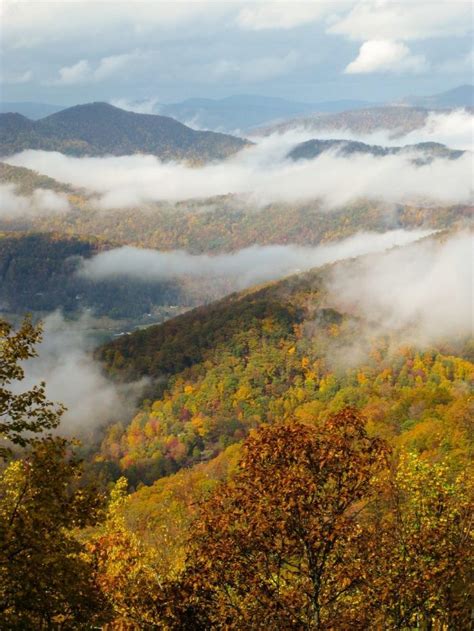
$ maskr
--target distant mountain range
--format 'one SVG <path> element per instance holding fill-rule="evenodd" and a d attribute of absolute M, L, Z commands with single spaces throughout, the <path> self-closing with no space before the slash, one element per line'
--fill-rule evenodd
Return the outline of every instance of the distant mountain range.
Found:
<path fill-rule="evenodd" d="M 360 100 L 350 99 L 305 103 L 278 98 L 253 95 L 238 95 L 220 99 L 189 99 L 178 103 L 155 105 L 156 113 L 169 116 L 193 127 L 230 132 L 241 131 L 248 132 L 259 126 L 280 123 L 292 118 L 298 118 L 310 115 L 315 116 L 322 114 L 338 114 L 344 112 L 377 108 L 391 105 Z M 469 107 L 473 105 L 473 96 L 474 86 L 466 85 L 441 93 L 426 97 L 407 97 L 395 105 L 409 105 L 429 109 L 461 107 Z"/>
<path fill-rule="evenodd" d="M 274 121 L 280 121 L 291 117 L 298 116 L 317 111 L 322 112 L 337 112 L 349 109 L 356 109 L 369 105 L 368 101 L 350 100 L 329 101 L 318 103 L 309 103 L 293 102 L 285 99 L 252 95 L 239 95 L 220 99 L 190 99 L 182 102 L 157 106 L 159 113 L 172 117 L 192 126 L 207 129 L 216 129 L 228 131 L 245 130 Z"/>
<path fill-rule="evenodd" d="M 306 126 L 313 124 L 315 120 L 325 119 L 332 124 L 340 115 L 355 112 L 354 116 L 361 119 L 365 116 L 356 112 L 372 112 L 376 110 L 384 110 L 385 118 L 390 117 L 401 106 L 410 108 L 404 113 L 399 113 L 398 117 L 408 118 L 413 115 L 411 109 L 446 109 L 462 107 L 474 107 L 474 85 L 462 85 L 447 91 L 428 96 L 408 96 L 394 103 L 372 103 L 363 100 L 345 99 L 307 103 L 280 98 L 255 95 L 236 95 L 220 99 L 200 98 L 192 98 L 180 102 L 165 104 L 156 104 L 151 107 L 151 114 L 170 117 L 192 128 L 211 130 L 228 133 L 248 133 L 257 128 L 293 125 L 295 120 Z M 76 110 L 56 105 L 31 102 L 2 102 L 0 106 L 0 113 L 13 113 L 20 114 L 31 120 L 39 120 L 61 111 Z M 124 106 L 118 100 L 116 105 L 130 113 L 143 114 L 144 107 L 150 108 L 150 104 L 143 101 L 136 101 Z M 107 104 L 103 103 L 78 106 L 82 108 Z"/>
<path fill-rule="evenodd" d="M 333 139 L 326 140 L 312 139 L 298 145 L 286 156 L 294 160 L 309 159 L 313 159 L 325 152 L 330 151 L 336 151 L 338 155 L 348 156 L 359 153 L 380 156 L 394 155 L 412 153 L 419 154 L 414 160 L 415 163 L 426 163 L 437 157 L 452 159 L 457 159 L 463 155 L 465 151 L 452 150 L 440 143 L 430 142 L 419 143 L 411 145 L 391 147 L 387 147 L 376 145 L 370 145 L 362 142 Z"/>
<path fill-rule="evenodd" d="M 470 107 L 474 107 L 474 85 L 467 85 L 460 86 L 444 92 L 429 96 L 420 97 L 412 96 L 407 97 L 400 102 L 403 104 L 431 109 L 447 108 Z"/>
<path fill-rule="evenodd" d="M 17 113 L 0 114 L 0 154 L 5 156 L 28 149 L 59 151 L 65 154 L 80 156 L 121 155 L 144 153 L 155 155 L 164 160 L 178 159 L 199 162 L 223 159 L 243 148 L 249 142 L 233 136 L 212 132 L 196 131 L 169 117 L 155 115 L 139 114 L 123 110 L 106 103 L 92 103 L 68 108 L 37 121 L 33 121 Z"/>
<path fill-rule="evenodd" d="M 311 103 L 296 102 L 280 98 L 254 95 L 237 95 L 220 99 L 194 98 L 175 103 L 163 104 L 156 104 L 149 113 L 173 118 L 191 127 L 232 133 L 238 130 L 247 130 L 256 126 L 314 112 L 337 112 L 369 106 L 369 102 L 360 100 L 348 99 Z M 0 113 L 15 113 L 20 114 L 32 120 L 38 120 L 67 108 L 63 106 L 31 102 L 2 102 L 0 106 Z M 115 103 L 112 100 L 111 104 L 135 113 L 143 113 L 144 102 L 140 101 L 132 102 L 128 107 L 122 106 L 121 102 Z"/>

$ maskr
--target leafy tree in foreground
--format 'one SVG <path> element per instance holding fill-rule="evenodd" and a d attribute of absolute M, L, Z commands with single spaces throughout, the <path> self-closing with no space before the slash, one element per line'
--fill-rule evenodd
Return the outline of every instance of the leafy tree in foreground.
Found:
<path fill-rule="evenodd" d="M 8 443 L 24 447 L 34 439 L 30 434 L 36 434 L 58 426 L 64 408 L 53 404 L 46 399 L 44 382 L 28 390 L 16 395 L 11 388 L 12 382 L 24 380 L 24 371 L 20 362 L 36 356 L 35 345 L 41 341 L 42 330 L 40 325 L 34 326 L 27 317 L 17 332 L 13 332 L 12 326 L 4 320 L 0 320 L 0 439 L 4 444 L 0 446 L 0 458 L 6 459 L 11 452 Z"/>
<path fill-rule="evenodd" d="M 222 486 L 205 505 L 193 536 L 194 549 L 191 554 L 185 585 L 193 587 L 187 603 L 207 616 L 211 628 L 253 629 L 318 629 L 367 628 L 366 610 L 361 606 L 364 558 L 358 552 L 358 540 L 364 535 L 357 516 L 372 494 L 372 480 L 386 465 L 387 448 L 383 442 L 366 434 L 363 420 L 353 411 L 347 409 L 332 417 L 321 427 L 292 423 L 262 427 L 247 440 L 239 472 L 232 480 Z"/>
<path fill-rule="evenodd" d="M 401 456 L 392 457 L 385 442 L 367 435 L 363 420 L 354 410 L 346 409 L 319 425 L 291 422 L 260 427 L 244 442 L 237 472 L 216 487 L 198 509 L 197 516 L 189 525 L 186 567 L 165 573 L 159 570 L 160 545 L 153 551 L 128 530 L 124 514 L 129 508 L 122 483 L 116 489 L 105 526 L 92 545 L 98 573 L 97 580 L 111 606 L 113 624 L 132 629 L 158 628 L 170 631 L 205 631 L 213 629 L 260 630 L 265 629 L 338 631 L 342 629 L 378 630 L 419 629 L 434 631 L 469 628 L 472 557 L 472 486 L 465 475 L 456 479 L 443 463 L 430 464 L 420 457 L 402 452 Z M 167 486 L 168 502 L 182 508 L 172 486 Z"/>
<path fill-rule="evenodd" d="M 133 628 L 141 629 L 153 626 L 155 603 L 161 592 L 160 578 L 156 568 L 156 558 L 159 552 L 151 549 L 141 542 L 135 534 L 127 529 L 123 513 L 124 506 L 128 500 L 126 478 L 120 478 L 112 491 L 105 519 L 100 529 L 87 545 L 88 552 L 94 560 L 97 584 L 108 601 L 112 612 L 113 625 L 128 629 Z"/>
<path fill-rule="evenodd" d="M 7 460 L 13 455 L 10 445 L 28 449 L 16 452 L 17 459 L 13 459 L 0 470 L 0 617 L 2 629 L 84 628 L 85 624 L 95 623 L 107 610 L 95 584 L 92 564 L 76 534 L 78 530 L 98 520 L 101 497 L 91 486 L 82 488 L 80 482 L 82 472 L 81 463 L 71 454 L 72 442 L 56 437 L 37 438 L 36 434 L 57 427 L 64 408 L 53 404 L 46 399 L 44 382 L 21 394 L 14 394 L 12 383 L 25 378 L 21 362 L 36 356 L 35 345 L 41 338 L 41 328 L 33 326 L 27 318 L 15 334 L 10 324 L 0 320 L 0 438 L 5 442 L 0 448 L 0 458 Z"/>
<path fill-rule="evenodd" d="M 469 629 L 472 622 L 474 552 L 473 521 L 474 510 L 472 477 L 466 472 L 454 479 L 444 463 L 429 464 L 413 454 L 402 454 L 396 467 L 381 481 L 377 500 L 371 511 L 361 552 L 364 556 L 367 580 L 365 586 L 365 605 L 373 611 L 372 628 L 397 629 Z"/>
<path fill-rule="evenodd" d="M 84 547 L 75 536 L 75 530 L 96 522 L 101 498 L 90 488 L 80 488 L 77 484 L 81 474 L 80 464 L 68 455 L 69 444 L 63 438 L 48 438 L 36 442 L 24 459 L 12 461 L 0 475 L 0 616 L 2 628 L 10 629 L 77 628 L 82 624 L 95 622 L 98 612 L 105 609 L 93 580 L 93 569 Z"/>

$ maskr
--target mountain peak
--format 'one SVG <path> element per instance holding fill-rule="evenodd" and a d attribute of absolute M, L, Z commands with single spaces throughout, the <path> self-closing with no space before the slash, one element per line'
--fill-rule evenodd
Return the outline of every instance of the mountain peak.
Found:
<path fill-rule="evenodd" d="M 133 113 L 104 102 L 92 102 L 67 108 L 38 121 L 32 121 L 18 114 L 0 115 L 0 153 L 6 155 L 27 149 L 38 149 L 59 151 L 66 154 L 81 156 L 86 155 L 129 155 L 139 153 L 145 153 L 155 155 L 164 160 L 189 160 L 200 162 L 225 158 L 247 145 L 247 141 L 233 136 L 208 132 L 197 131 L 171 118 L 158 115 Z"/>

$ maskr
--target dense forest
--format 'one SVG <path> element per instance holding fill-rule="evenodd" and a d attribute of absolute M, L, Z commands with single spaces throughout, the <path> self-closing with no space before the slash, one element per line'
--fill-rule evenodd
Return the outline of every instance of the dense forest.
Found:
<path fill-rule="evenodd" d="M 90 235 L 118 245 L 124 244 L 163 250 L 184 249 L 191 253 L 213 253 L 234 251 L 254 245 L 293 244 L 310 246 L 346 238 L 360 231 L 382 232 L 397 228 L 414 229 L 419 228 L 442 229 L 454 226 L 467 226 L 472 213 L 472 205 L 390 204 L 365 200 L 345 205 L 328 213 L 319 201 L 269 204 L 258 208 L 248 198 L 232 195 L 174 203 L 164 202 L 143 204 L 137 207 L 117 209 L 106 212 L 95 207 L 87 195 L 77 189 L 68 198 L 71 208 L 68 212 L 30 216 L 9 216 L 7 212 L 0 219 L 0 229 L 5 232 L 20 231 L 49 232 L 88 239 Z M 0 168 L 0 182 L 7 184 L 14 183 L 19 176 L 14 166 L 10 170 Z M 35 181 L 38 175 L 26 170 L 28 174 L 27 180 Z"/>
<path fill-rule="evenodd" d="M 128 426 L 111 425 L 103 442 L 98 462 L 115 464 L 134 483 L 151 482 L 158 477 L 216 456 L 232 444 L 240 441 L 262 423 L 291 418 L 307 420 L 314 416 L 324 418 L 347 406 L 360 409 L 373 433 L 422 451 L 438 448 L 436 435 L 441 436 L 447 450 L 467 461 L 470 451 L 469 415 L 473 412 L 468 383 L 473 377 L 473 349 L 469 339 L 421 350 L 406 344 L 398 334 L 382 335 L 371 332 L 370 325 L 354 314 L 339 312 L 332 307 L 326 281 L 333 265 L 225 298 L 219 302 L 198 308 L 161 325 L 143 330 L 99 348 L 95 354 L 113 378 L 132 380 L 145 376 L 152 381 L 143 408 Z M 446 428 L 453 413 L 457 430 Z M 356 357 L 353 365 L 344 359 L 347 355 Z"/>
<path fill-rule="evenodd" d="M 0 321 L 0 432 L 5 439 L 0 450 L 0 613 L 5 629 L 86 628 L 192 630 L 317 629 L 469 629 L 471 612 L 473 415 L 474 349 L 471 338 L 454 334 L 430 343 L 414 340 L 415 321 L 408 330 L 381 330 L 352 304 L 346 310 L 335 304 L 331 286 L 332 274 L 362 268 L 362 259 L 344 261 L 242 291 L 101 345 L 94 353 L 105 374 L 116 384 L 147 379 L 138 409 L 129 422 L 110 424 L 81 443 L 60 437 L 63 407 L 48 400 L 44 383 L 22 392 L 25 360 L 35 356 L 42 330 L 27 319 L 16 331 L 5 320 Z M 202 288 L 192 279 L 182 285 L 84 280 L 74 274 L 79 261 L 116 245 L 112 240 L 51 232 L 1 234 L 0 265 L 4 298 L 20 312 L 33 304 L 40 311 L 46 296 L 63 307 L 87 300 L 100 313 L 149 308 L 150 301 L 183 299 L 187 286 L 202 303 Z M 319 242 L 353 233 L 359 224 L 382 230 L 388 219 L 379 206 L 366 204 L 323 216 L 319 224 L 306 206 L 292 209 L 302 219 L 295 229 L 303 242 Z M 211 214 L 195 211 L 196 232 L 182 224 L 182 240 L 197 252 L 203 247 L 206 221 L 223 236 L 212 245 L 216 251 L 231 249 L 258 234 L 284 235 L 292 220 L 280 206 L 270 208 L 282 221 L 270 227 L 254 212 L 247 232 L 224 232 L 217 207 Z M 406 225 L 451 226 L 427 241 L 442 244 L 467 222 L 469 208 L 399 208 L 391 218 Z M 160 236 L 176 246 L 178 228 Z"/>
<path fill-rule="evenodd" d="M 381 342 L 371 348 L 365 363 L 343 374 L 330 367 L 331 346 L 346 335 L 347 319 L 333 311 L 316 309 L 311 334 L 304 334 L 305 323 L 297 313 L 249 317 L 242 329 L 193 367 L 170 380 L 166 393 L 143 410 L 126 431 L 112 427 L 95 462 L 78 460 L 73 442 L 41 435 L 59 424 L 63 410 L 46 399 L 43 385 L 17 396 L 9 384 L 24 377 L 20 362 L 33 354 L 42 332 L 26 321 L 18 332 L 2 321 L 0 412 L 11 415 L 1 428 L 13 449 L 1 448 L 6 464 L 0 474 L 0 609 L 5 628 L 88 628 L 233 629 L 363 629 L 468 628 L 470 617 L 470 571 L 472 567 L 472 403 L 468 388 L 473 378 L 474 365 L 466 359 L 437 350 L 390 349 Z M 113 460 L 128 477 L 120 477 L 109 492 L 96 471 L 102 460 Z M 129 495 L 129 483 L 138 489 Z M 139 485 L 157 479 L 150 487 Z"/>
<path fill-rule="evenodd" d="M 391 130 L 395 136 L 401 136 L 409 132 L 422 127 L 425 123 L 428 116 L 428 110 L 421 107 L 391 105 L 382 107 L 367 107 L 335 113 L 317 113 L 263 127 L 259 132 L 266 135 L 278 132 L 283 132 L 296 127 L 302 127 L 316 132 L 327 129 L 335 130 L 342 129 L 364 134 L 369 134 L 378 130 Z"/>

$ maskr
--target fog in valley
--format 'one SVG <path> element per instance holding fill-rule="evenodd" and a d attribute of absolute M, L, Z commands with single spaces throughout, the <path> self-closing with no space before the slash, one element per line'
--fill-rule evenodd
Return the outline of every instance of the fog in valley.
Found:
<path fill-rule="evenodd" d="M 150 280 L 172 279 L 180 276 L 211 277 L 229 277 L 234 288 L 241 289 L 265 281 L 277 279 L 289 274 L 306 270 L 342 259 L 385 250 L 394 246 L 404 245 L 428 235 L 431 231 L 421 230 L 408 231 L 402 230 L 394 230 L 383 233 L 360 233 L 341 241 L 333 242 L 313 248 L 292 245 L 252 246 L 233 253 L 214 255 L 192 255 L 182 251 L 161 252 L 154 250 L 126 246 L 103 252 L 88 260 L 84 260 L 78 273 L 90 279 L 100 280 L 122 276 L 139 279 Z"/>
<path fill-rule="evenodd" d="M 177 162 L 163 162 L 151 155 L 88 157 L 77 158 L 54 152 L 29 150 L 5 159 L 9 164 L 28 168 L 87 191 L 95 197 L 91 203 L 101 209 L 125 208 L 162 200 L 175 201 L 231 194 L 246 196 L 256 207 L 275 202 L 291 202 L 319 200 L 327 210 L 362 199 L 377 200 L 388 203 L 415 202 L 419 203 L 466 204 L 472 202 L 472 155 L 469 151 L 457 159 L 435 157 L 427 163 L 415 165 L 410 151 L 395 155 L 377 156 L 359 153 L 340 155 L 335 150 L 327 151 L 312 160 L 292 161 L 286 156 L 297 144 L 311 138 L 356 140 L 387 146 L 403 146 L 423 142 L 443 142 L 450 148 L 468 150 L 472 149 L 473 115 L 462 110 L 449 113 L 433 113 L 428 116 L 425 127 L 393 139 L 393 132 L 379 132 L 366 136 L 341 129 L 320 132 L 298 129 L 253 139 L 256 143 L 225 160 L 201 166 L 192 166 Z M 10 189 L 9 200 L 1 214 L 17 213 L 24 201 L 15 199 Z M 52 210 L 61 207 L 59 201 L 51 195 Z M 30 212 L 43 209 L 32 199 Z"/>

